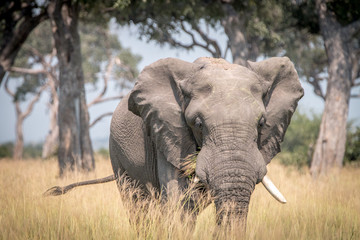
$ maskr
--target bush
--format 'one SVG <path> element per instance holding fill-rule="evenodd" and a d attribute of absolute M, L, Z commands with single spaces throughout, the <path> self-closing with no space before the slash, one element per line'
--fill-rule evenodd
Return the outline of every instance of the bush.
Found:
<path fill-rule="evenodd" d="M 29 143 L 31 144 L 27 144 L 24 146 L 23 157 L 24 159 L 35 158 L 41 158 L 42 154 L 42 148 L 43 144 L 42 143 L 38 143 L 34 144 L 35 143 Z"/>
<path fill-rule="evenodd" d="M 105 148 L 101 148 L 97 151 L 97 155 L 98 154 L 103 157 L 105 158 L 109 158 L 110 154 L 109 156 L 109 150 Z"/>
<path fill-rule="evenodd" d="M 307 114 L 297 111 L 293 116 L 290 124 L 288 128 L 285 136 L 284 141 L 281 146 L 282 152 L 278 158 L 282 164 L 287 166 L 291 165 L 300 168 L 311 165 L 310 164 L 315 145 L 318 133 L 321 120 L 321 116 L 313 113 L 309 116 Z"/>
<path fill-rule="evenodd" d="M 0 147 L 0 158 L 10 158 L 12 157 L 13 147 L 14 147 L 12 142 L 6 142 L 8 143 L 1 144 Z"/>
<path fill-rule="evenodd" d="M 23 153 L 23 159 L 36 158 L 40 158 L 42 153 L 42 143 L 35 143 L 37 144 L 30 143 L 32 144 L 27 144 L 24 146 Z M 8 142 L 0 145 L 0 158 L 11 158 L 13 157 L 14 145 L 12 142 Z"/>
<path fill-rule="evenodd" d="M 347 137 L 346 147 L 344 159 L 344 163 L 347 164 L 352 164 L 359 165 L 360 167 L 360 127 L 358 126 L 354 129 L 356 130 L 348 130 Z M 350 125 L 350 129 L 352 128 Z"/>
<path fill-rule="evenodd" d="M 281 146 L 283 152 L 277 157 L 284 166 L 295 166 L 299 168 L 310 165 L 318 134 L 321 121 L 321 115 L 317 114 L 313 114 L 309 116 L 298 111 L 294 115 L 288 128 L 283 142 Z M 348 164 L 360 166 L 360 126 L 355 127 L 353 122 L 348 122 L 347 134 L 346 149 L 344 159 L 344 164 Z"/>

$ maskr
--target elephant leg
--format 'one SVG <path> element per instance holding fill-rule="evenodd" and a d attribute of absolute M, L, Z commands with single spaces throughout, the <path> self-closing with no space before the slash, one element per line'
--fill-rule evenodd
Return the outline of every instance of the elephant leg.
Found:
<path fill-rule="evenodd" d="M 185 178 L 181 178 L 181 174 L 179 170 L 166 160 L 164 156 L 161 152 L 157 151 L 157 168 L 158 178 L 160 186 L 161 194 L 165 199 L 173 198 L 176 200 L 178 200 L 180 196 L 182 190 L 186 187 L 187 183 Z"/>

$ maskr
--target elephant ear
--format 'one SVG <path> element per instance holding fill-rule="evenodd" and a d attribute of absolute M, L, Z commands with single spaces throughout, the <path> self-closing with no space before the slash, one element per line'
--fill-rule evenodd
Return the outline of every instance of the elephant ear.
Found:
<path fill-rule="evenodd" d="M 304 93 L 303 89 L 300 83 L 298 75 L 292 62 L 286 57 L 275 57 L 259 62 L 248 62 L 249 68 L 256 72 L 265 84 L 264 85 L 264 94 L 263 99 L 266 111 L 265 116 L 266 121 L 263 127 L 259 131 L 259 149 L 263 156 L 266 163 L 269 163 L 276 154 L 281 151 L 280 144 L 283 140 L 287 128 L 290 122 L 292 116 L 297 106 L 298 101 L 300 100 Z"/>
<path fill-rule="evenodd" d="M 135 114 L 142 118 L 145 126 L 146 134 L 152 139 L 152 143 L 157 150 L 161 152 L 164 156 L 171 164 L 180 169 L 181 159 L 196 151 L 196 146 L 191 132 L 186 123 L 181 107 L 183 99 L 179 85 L 183 81 L 187 79 L 195 70 L 194 64 L 176 59 L 170 58 L 166 58 L 158 61 L 146 67 L 139 76 L 136 84 L 129 97 L 128 104 L 128 109 Z"/>

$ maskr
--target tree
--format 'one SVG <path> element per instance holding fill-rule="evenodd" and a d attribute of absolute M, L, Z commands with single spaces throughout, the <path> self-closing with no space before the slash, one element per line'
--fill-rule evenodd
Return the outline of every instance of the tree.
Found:
<path fill-rule="evenodd" d="M 12 91 L 8 86 L 8 82 L 9 78 L 5 79 L 5 89 L 8 94 L 12 97 L 15 104 L 16 114 L 16 139 L 14 148 L 13 153 L 13 158 L 16 160 L 21 160 L 23 156 L 24 147 L 23 126 L 24 121 L 31 113 L 35 104 L 39 99 L 41 94 L 47 87 L 46 83 L 37 90 L 35 90 L 35 94 L 30 102 L 24 111 L 22 111 L 20 104 L 22 98 L 23 101 L 26 96 L 19 91 L 23 90 L 20 88 L 35 88 L 28 85 L 39 85 L 37 84 L 31 84 L 30 81 L 24 78 L 23 85 L 19 87 L 16 92 Z M 27 89 L 24 93 L 30 92 Z"/>
<path fill-rule="evenodd" d="M 359 78 L 359 62 L 360 50 L 359 45 L 360 25 L 360 4 L 356 1 L 351 1 L 341 2 L 337 1 L 315 0 L 315 7 L 318 18 L 319 34 L 322 36 L 328 62 L 328 73 L 327 86 L 325 98 L 325 105 L 320 127 L 319 133 L 310 169 L 314 177 L 325 173 L 334 168 L 342 168 L 345 150 L 346 136 L 346 128 L 349 102 L 351 95 L 351 88 L 359 84 L 355 80 Z"/>
<path fill-rule="evenodd" d="M 22 47 L 15 62 L 14 66 L 10 68 L 10 72 L 15 72 L 19 74 L 32 74 L 34 78 L 41 76 L 48 86 L 48 90 L 50 91 L 50 99 L 48 105 L 50 120 L 50 130 L 43 145 L 42 153 L 42 157 L 46 158 L 56 150 L 58 141 L 58 132 L 59 132 L 57 120 L 57 115 L 59 103 L 57 89 L 58 91 L 58 77 L 57 79 L 58 67 L 57 60 L 55 59 L 56 51 L 53 39 L 49 33 L 51 33 L 50 22 L 45 21 L 35 28 L 25 42 Z"/>
<path fill-rule="evenodd" d="M 59 133 L 59 140 L 58 159 L 60 171 L 60 177 L 68 169 L 74 170 L 75 168 L 89 171 L 95 169 L 95 164 L 89 132 L 89 118 L 86 105 L 81 53 L 80 38 L 78 32 L 78 26 L 80 6 L 79 2 L 56 0 L 49 1 L 48 12 L 51 22 L 59 66 L 59 109 L 58 113 Z"/>
<path fill-rule="evenodd" d="M 121 94 L 114 96 L 106 97 L 108 81 L 115 80 L 120 87 L 124 87 L 129 83 L 133 82 L 138 73 L 137 67 L 140 57 L 132 54 L 129 49 L 124 49 L 119 42 L 116 36 L 109 33 L 108 26 L 104 27 L 89 23 L 79 25 L 80 36 L 82 44 L 82 56 L 84 60 L 82 64 L 85 70 L 85 75 L 86 83 L 96 85 L 99 80 L 102 80 L 104 84 L 98 96 L 89 103 L 87 107 L 113 100 L 117 100 L 122 98 Z M 58 62 L 56 58 L 56 50 L 52 36 L 48 35 L 51 31 L 49 22 L 44 22 L 37 27 L 30 35 L 19 52 L 17 59 L 14 66 L 10 68 L 11 72 L 16 72 L 20 76 L 27 74 L 31 74 L 35 80 L 39 77 L 42 78 L 41 82 L 46 82 L 50 95 L 48 106 L 50 114 L 50 125 L 49 132 L 43 145 L 42 157 L 46 158 L 55 153 L 58 147 L 59 130 L 57 121 L 58 107 L 59 102 L 57 93 L 58 89 Z M 111 116 L 113 112 L 101 114 L 90 124 L 90 128 L 103 118 L 107 116 Z M 35 83 L 40 83 L 40 81 L 33 81 Z"/>
<path fill-rule="evenodd" d="M 65 169 L 74 169 L 74 168 L 90 170 L 94 169 L 94 161 L 92 148 L 89 135 L 88 120 L 88 114 L 85 101 L 84 81 L 81 60 L 80 42 L 77 28 L 81 6 L 88 11 L 82 11 L 82 16 L 87 16 L 91 9 L 95 9 L 96 3 L 100 6 L 104 6 L 103 2 L 95 1 L 88 2 L 82 1 L 67 1 L 57 0 L 45 1 L 40 9 L 36 1 L 12 1 L 1 5 L 1 12 L 3 21 L 1 21 L 1 32 L 2 36 L 7 36 L 3 42 L 0 56 L 1 64 L 0 75 L 4 75 L 4 69 L 8 69 L 12 63 L 19 49 L 29 33 L 38 23 L 47 18 L 50 18 L 54 37 L 60 72 L 59 83 L 59 107 L 58 116 L 60 131 L 59 162 L 61 176 Z M 100 20 L 107 19 L 103 15 L 96 15 L 96 19 Z"/>
<path fill-rule="evenodd" d="M 230 50 L 234 62 L 245 66 L 247 60 L 251 60 L 255 61 L 260 54 L 273 54 L 278 51 L 282 43 L 280 36 L 277 32 L 281 30 L 280 25 L 283 13 L 277 1 L 220 1 L 216 0 L 210 1 L 184 1 L 133 1 L 126 7 L 121 9 L 113 8 L 107 10 L 115 15 L 119 24 L 126 24 L 133 22 L 139 26 L 139 35 L 143 38 L 156 41 L 162 44 L 167 43 L 174 47 L 179 47 L 189 50 L 195 47 L 206 49 L 213 57 L 221 57 L 226 58 L 226 53 Z M 221 49 L 221 45 L 215 38 L 211 36 L 209 29 L 218 30 L 223 30 L 228 38 L 227 44 L 225 49 Z M 189 42 L 182 42 L 178 40 L 179 33 L 189 36 Z M 161 11 L 162 15 L 157 13 Z"/>
<path fill-rule="evenodd" d="M 349 0 L 345 1 L 329 0 L 309 0 L 305 1 L 282 1 L 285 11 L 291 13 L 285 17 L 285 27 L 288 31 L 288 38 L 285 38 L 286 54 L 295 61 L 296 67 L 300 76 L 305 78 L 314 88 L 314 93 L 325 101 L 325 106 L 311 164 L 311 172 L 314 178 L 321 174 L 325 174 L 331 169 L 337 169 L 342 167 L 344 155 L 346 138 L 346 128 L 349 100 L 351 96 L 351 88 L 360 85 L 359 79 L 360 75 L 359 69 L 360 63 L 360 5 L 358 1 Z"/>
<path fill-rule="evenodd" d="M 78 24 L 80 15 L 91 20 L 96 20 L 98 24 L 107 22 L 108 18 L 106 14 L 96 14 L 96 11 L 105 7 L 104 2 L 94 1 L 87 2 L 82 1 L 49 0 L 48 13 L 51 22 L 59 66 L 59 109 L 58 113 L 59 131 L 59 141 L 58 158 L 60 170 L 60 175 L 62 175 L 66 169 L 76 169 L 93 170 L 95 166 L 92 147 L 89 132 L 89 117 L 85 100 L 84 75 L 82 67 L 82 63 L 80 39 L 78 31 Z M 120 5 L 123 1 L 119 0 Z"/>
<path fill-rule="evenodd" d="M 0 6 L 0 85 L 6 73 L 13 64 L 22 44 L 23 44 L 33 29 L 39 24 L 49 18 L 48 17 L 46 7 L 46 0 L 43 6 L 39 3 L 42 1 L 30 0 L 13 0 L 9 1 L 1 1 Z"/>

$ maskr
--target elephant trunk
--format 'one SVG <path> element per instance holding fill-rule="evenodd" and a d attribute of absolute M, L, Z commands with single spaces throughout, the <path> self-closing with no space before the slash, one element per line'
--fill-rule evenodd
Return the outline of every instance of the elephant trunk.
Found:
<path fill-rule="evenodd" d="M 245 224 L 251 195 L 254 190 L 256 183 L 261 181 L 262 177 L 266 175 L 266 167 L 261 155 L 254 140 L 256 132 L 252 131 L 250 127 L 244 124 L 239 125 L 231 123 L 231 124 L 216 125 L 216 127 L 209 128 L 208 133 L 204 140 L 204 144 L 198 156 L 196 167 L 196 175 L 203 181 L 207 183 L 212 193 L 217 211 L 219 223 L 223 221 L 243 221 Z"/>
<path fill-rule="evenodd" d="M 257 178 L 251 166 L 244 161 L 233 159 L 235 160 L 222 160 L 222 164 L 215 164 L 223 167 L 220 169 L 214 169 L 214 174 L 209 173 L 209 181 L 215 200 L 214 200 L 218 215 L 218 223 L 229 222 L 240 222 L 245 225 L 247 216 L 250 199 L 250 197 L 256 185 Z M 233 162 L 228 167 L 223 163 L 228 163 Z"/>

